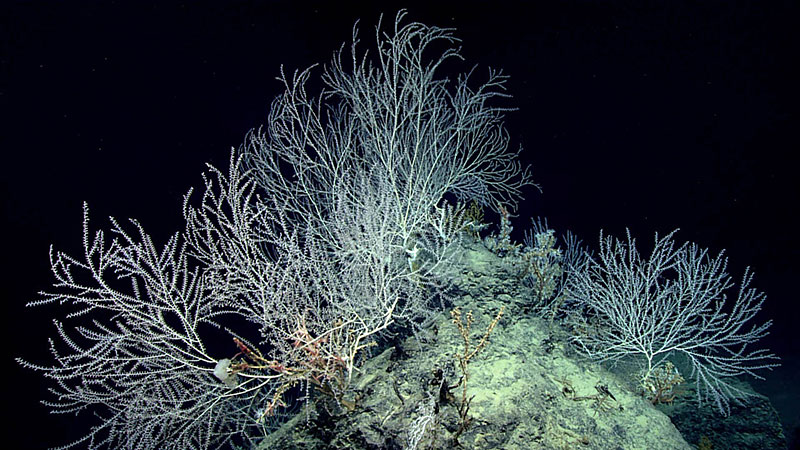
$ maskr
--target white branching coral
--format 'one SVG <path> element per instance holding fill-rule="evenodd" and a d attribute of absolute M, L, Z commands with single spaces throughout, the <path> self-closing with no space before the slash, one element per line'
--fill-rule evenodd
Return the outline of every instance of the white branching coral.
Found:
<path fill-rule="evenodd" d="M 754 348 L 755 344 L 767 334 L 771 321 L 758 325 L 749 325 L 761 308 L 766 296 L 750 286 L 753 276 L 751 271 L 746 270 L 736 296 L 728 300 L 726 294 L 735 284 L 727 272 L 727 260 L 722 253 L 713 258 L 707 250 L 689 242 L 676 247 L 673 236 L 677 230 L 660 238 L 657 234 L 650 258 L 641 257 L 629 232 L 625 241 L 601 236 L 599 256 L 585 270 L 577 273 L 571 290 L 584 314 L 572 315 L 576 343 L 581 350 L 597 360 L 617 362 L 632 357 L 639 358 L 642 365 L 642 386 L 654 386 L 657 382 L 652 377 L 661 377 L 669 358 L 681 357 L 687 360 L 697 387 L 698 401 L 711 401 L 724 414 L 728 414 L 730 401 L 741 402 L 749 394 L 729 382 L 730 378 L 744 373 L 760 379 L 759 371 L 777 366 L 777 357 L 767 350 Z"/>

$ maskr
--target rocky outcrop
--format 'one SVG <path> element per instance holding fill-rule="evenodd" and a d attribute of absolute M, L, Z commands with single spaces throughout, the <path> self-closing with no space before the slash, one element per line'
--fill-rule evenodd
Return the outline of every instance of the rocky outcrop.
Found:
<path fill-rule="evenodd" d="M 321 396 L 306 404 L 303 410 L 260 443 L 260 449 L 434 449 L 461 447 L 471 449 L 691 449 L 667 416 L 627 387 L 627 383 L 603 368 L 573 355 L 560 328 L 524 313 L 524 292 L 519 281 L 508 273 L 498 257 L 477 244 L 465 250 L 463 262 L 456 277 L 459 290 L 451 299 L 453 308 L 457 307 L 463 312 L 472 311 L 475 319 L 469 333 L 472 349 L 477 344 L 500 309 L 506 311 L 490 335 L 487 346 L 470 361 L 466 393 L 470 409 L 463 415 L 463 376 L 454 355 L 463 352 L 465 338 L 448 313 L 440 313 L 428 334 L 395 342 L 379 351 L 362 367 L 353 392 L 359 399 L 359 408 L 353 412 L 346 412 L 331 400 Z"/>

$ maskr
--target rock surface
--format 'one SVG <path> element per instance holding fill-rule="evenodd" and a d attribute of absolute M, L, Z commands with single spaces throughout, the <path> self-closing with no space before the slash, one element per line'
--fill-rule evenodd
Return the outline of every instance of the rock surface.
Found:
<path fill-rule="evenodd" d="M 752 394 L 743 405 L 732 403 L 729 416 L 723 416 L 711 405 L 698 406 L 694 396 L 694 387 L 687 384 L 685 395 L 678 397 L 672 405 L 659 405 L 659 409 L 668 415 L 687 441 L 697 444 L 703 439 L 711 444 L 714 450 L 758 450 L 763 449 L 780 450 L 788 448 L 778 414 L 767 397 L 756 393 L 747 383 L 740 381 L 733 381 L 741 389 Z"/>
<path fill-rule="evenodd" d="M 440 449 L 457 447 L 472 449 L 664 449 L 691 449 L 667 416 L 628 388 L 616 375 L 572 353 L 561 330 L 525 313 L 524 289 L 516 278 L 507 273 L 500 259 L 476 243 L 466 250 L 457 283 L 460 291 L 451 300 L 462 312 L 473 311 L 475 321 L 471 328 L 471 344 L 474 348 L 501 307 L 505 307 L 505 313 L 491 334 L 487 346 L 468 363 L 467 398 L 471 399 L 468 412 L 469 424 L 462 429 L 463 419 L 459 412 L 463 394 L 462 375 L 455 354 L 463 351 L 464 339 L 449 315 L 441 312 L 424 342 L 412 337 L 378 351 L 362 368 L 353 393 L 360 398 L 358 410 L 348 413 L 328 399 L 318 396 L 299 413 L 260 443 L 259 449 Z"/>

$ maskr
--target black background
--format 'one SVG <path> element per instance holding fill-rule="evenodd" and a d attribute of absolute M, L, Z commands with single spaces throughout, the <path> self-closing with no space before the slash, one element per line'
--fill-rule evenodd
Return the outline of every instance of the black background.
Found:
<path fill-rule="evenodd" d="M 627 226 L 646 250 L 654 233 L 681 228 L 677 239 L 695 241 L 715 253 L 727 248 L 731 272 L 738 280 L 747 265 L 756 271 L 755 285 L 769 294 L 761 319 L 776 321 L 767 344 L 784 358 L 784 365 L 758 387 L 771 396 L 788 426 L 797 426 L 797 412 L 789 407 L 799 401 L 793 377 L 797 376 L 798 234 L 798 70 L 797 1 L 627 2 L 574 1 L 515 3 L 487 2 L 428 2 L 419 4 L 380 2 L 367 6 L 337 2 L 254 3 L 250 2 L 181 3 L 146 2 L 12 2 L 0 7 L 0 195 L 4 244 L 0 289 L 4 307 L 7 414 L 12 414 L 9 448 L 41 448 L 64 443 L 87 430 L 81 419 L 49 416 L 38 401 L 47 395 L 40 375 L 16 367 L 12 357 L 47 363 L 47 338 L 55 335 L 51 320 L 58 308 L 23 308 L 52 282 L 47 256 L 50 243 L 77 255 L 81 250 L 82 201 L 88 202 L 94 227 L 107 227 L 107 216 L 137 218 L 160 243 L 181 227 L 181 198 L 190 186 L 200 187 L 205 162 L 226 168 L 230 147 L 239 145 L 247 131 L 264 123 L 271 99 L 281 91 L 276 77 L 282 64 L 288 72 L 329 61 L 332 52 L 351 37 L 353 23 L 359 18 L 363 48 L 372 48 L 378 15 L 391 24 L 399 7 L 409 7 L 408 19 L 457 29 L 466 61 L 445 66 L 451 76 L 478 64 L 475 81 L 485 80 L 486 67 L 501 68 L 510 76 L 506 106 L 519 108 L 506 119 L 514 147 L 520 145 L 544 193 L 529 189 L 518 213 L 517 233 L 528 226 L 530 216 L 544 215 L 558 232 L 570 229 L 594 247 L 600 230 L 620 236 Z"/>

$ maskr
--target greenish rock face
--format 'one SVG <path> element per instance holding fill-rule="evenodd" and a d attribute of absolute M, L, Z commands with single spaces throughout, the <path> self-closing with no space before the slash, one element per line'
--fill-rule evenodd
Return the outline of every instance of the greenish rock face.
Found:
<path fill-rule="evenodd" d="M 630 381 L 575 356 L 566 342 L 566 333 L 554 324 L 525 313 L 527 288 L 511 275 L 503 260 L 476 241 L 462 247 L 461 265 L 450 268 L 459 293 L 452 298 L 452 307 L 459 307 L 463 314 L 471 310 L 475 319 L 471 327 L 473 345 L 481 337 L 502 306 L 506 311 L 492 332 L 484 349 L 470 361 L 467 395 L 470 399 L 470 425 L 457 437 L 462 448 L 489 449 L 595 448 L 600 449 L 691 449 L 669 418 L 634 391 Z M 458 405 L 461 394 L 460 373 L 454 353 L 463 351 L 464 339 L 448 314 L 442 312 L 424 341 L 411 337 L 375 353 L 363 367 L 354 383 L 361 404 L 355 412 L 347 413 L 327 399 L 318 396 L 294 417 L 261 443 L 259 449 L 357 449 L 390 448 L 442 449 L 453 447 L 452 439 L 460 424 Z M 443 383 L 451 387 L 449 399 L 439 397 Z"/>

